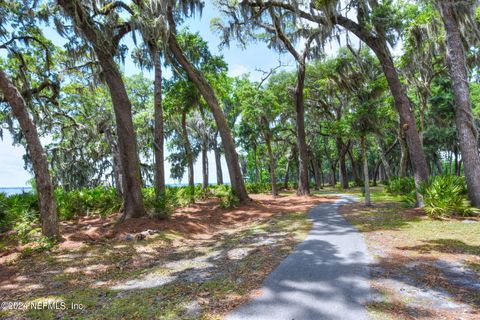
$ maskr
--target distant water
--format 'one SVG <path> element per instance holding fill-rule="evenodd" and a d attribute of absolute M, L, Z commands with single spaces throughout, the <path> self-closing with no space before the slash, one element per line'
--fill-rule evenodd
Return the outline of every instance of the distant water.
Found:
<path fill-rule="evenodd" d="M 33 191 L 31 187 L 12 187 L 10 188 L 0 188 L 0 193 L 3 193 L 9 196 L 12 195 L 26 193 Z"/>

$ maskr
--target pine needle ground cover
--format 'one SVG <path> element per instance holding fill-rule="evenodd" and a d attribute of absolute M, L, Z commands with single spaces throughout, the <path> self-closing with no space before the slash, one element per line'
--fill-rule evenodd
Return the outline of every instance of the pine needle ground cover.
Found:
<path fill-rule="evenodd" d="M 373 302 L 367 307 L 375 319 L 479 319 L 480 312 L 480 219 L 473 217 L 441 218 L 435 219 L 428 217 L 423 210 L 407 208 L 398 198 L 385 195 L 380 188 L 373 193 L 374 207 L 364 207 L 361 202 L 341 207 L 341 212 L 346 219 L 353 224 L 363 233 L 370 251 L 375 258 L 375 263 L 371 269 L 372 284 L 376 291 Z"/>
<path fill-rule="evenodd" d="M 65 318 L 79 319 L 216 319 L 255 295 L 263 280 L 273 269 L 306 235 L 312 226 L 306 211 L 321 201 L 334 201 L 335 197 L 316 196 L 301 198 L 285 194 L 275 199 L 265 195 L 254 195 L 252 204 L 231 209 L 223 209 L 216 201 L 205 201 L 176 211 L 169 221 L 147 223 L 141 219 L 131 220 L 111 239 L 108 230 L 97 229 L 95 233 L 87 231 L 97 226 L 92 222 L 77 222 L 76 232 L 66 233 L 68 238 L 63 244 L 41 254 L 22 255 L 8 261 L 3 261 L 0 282 L 0 301 L 19 301 L 33 305 L 57 303 L 57 308 L 40 310 L 30 307 L 23 310 L 3 310 L 0 317 L 43 319 Z M 148 233 L 144 238 L 135 236 L 153 226 L 160 229 Z M 63 228 L 74 228 L 71 224 Z"/>

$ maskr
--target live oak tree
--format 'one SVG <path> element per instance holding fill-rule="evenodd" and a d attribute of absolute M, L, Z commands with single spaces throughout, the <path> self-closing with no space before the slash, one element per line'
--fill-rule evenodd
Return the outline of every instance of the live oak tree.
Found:
<path fill-rule="evenodd" d="M 22 135 L 25 140 L 28 158 L 32 165 L 35 178 L 35 185 L 38 197 L 38 203 L 43 236 L 55 239 L 60 238 L 56 205 L 54 197 L 54 189 L 51 178 L 46 154 L 42 146 L 39 134 L 31 112 L 35 105 L 40 106 L 46 98 L 48 106 L 55 102 L 58 95 L 58 85 L 52 71 L 53 67 L 52 57 L 53 45 L 46 40 L 37 25 L 40 21 L 28 14 L 33 7 L 34 10 L 34 3 L 27 1 L 22 4 L 16 1 L 4 5 L 8 7 L 0 11 L 0 49 L 6 50 L 6 55 L 0 59 L 0 91 L 2 95 L 0 102 L 9 104 L 14 118 L 18 121 Z M 10 119 L 10 130 L 14 132 L 12 122 Z M 11 66 L 10 72 L 6 69 L 7 64 Z"/>
<path fill-rule="evenodd" d="M 123 37 L 131 31 L 131 23 L 123 22 L 117 10 L 132 11 L 121 1 L 109 3 L 103 7 L 98 8 L 95 1 L 90 4 L 79 0 L 72 1 L 58 0 L 58 5 L 63 9 L 65 14 L 74 24 L 76 33 L 84 39 L 91 46 L 102 69 L 102 73 L 110 92 L 115 114 L 117 135 L 121 166 L 123 173 L 123 184 L 124 218 L 140 217 L 146 214 L 141 193 L 141 181 L 138 151 L 135 131 L 133 126 L 131 104 L 121 74 L 115 61 L 115 57 L 119 54 L 119 44 Z"/>
<path fill-rule="evenodd" d="M 294 1 L 281 1 L 274 0 L 268 1 L 248 0 L 249 5 L 259 8 L 281 8 L 290 12 L 300 18 L 325 26 L 338 26 L 350 32 L 371 48 L 379 60 L 395 102 L 395 106 L 400 116 L 401 124 L 408 146 L 408 150 L 416 186 L 419 187 L 421 183 L 427 181 L 429 173 L 424 151 L 423 151 L 415 119 L 412 110 L 411 104 L 396 68 L 388 44 L 395 41 L 396 31 L 400 26 L 400 21 L 395 12 L 395 7 L 391 1 L 347 1 L 347 6 L 341 1 L 336 0 L 326 1 L 319 0 L 306 3 Z M 351 8 L 355 8 L 357 16 L 356 22 L 346 15 L 346 11 Z M 417 206 L 423 206 L 423 200 L 418 192 Z"/>

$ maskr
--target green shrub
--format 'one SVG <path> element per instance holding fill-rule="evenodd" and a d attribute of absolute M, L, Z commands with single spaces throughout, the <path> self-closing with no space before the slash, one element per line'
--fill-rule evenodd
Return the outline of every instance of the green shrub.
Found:
<path fill-rule="evenodd" d="M 236 206 L 239 204 L 239 200 L 237 196 L 232 191 L 230 186 L 224 185 L 220 185 L 215 187 L 214 191 L 214 195 L 220 199 L 220 206 L 223 208 L 231 208 Z"/>
<path fill-rule="evenodd" d="M 246 183 L 246 188 L 248 193 L 255 194 L 263 193 L 267 193 L 271 191 L 271 183 Z"/>
<path fill-rule="evenodd" d="M 393 195 L 400 195 L 405 196 L 410 195 L 415 192 L 415 183 L 413 178 L 411 177 L 395 177 L 386 182 L 385 186 L 385 190 L 388 194 Z"/>
<path fill-rule="evenodd" d="M 468 215 L 472 212 L 468 207 L 466 199 L 467 193 L 466 184 L 463 178 L 461 177 L 449 175 L 431 177 L 428 182 L 422 185 L 419 191 L 424 196 L 425 210 L 428 215 L 432 217 L 445 217 L 455 215 Z"/>
<path fill-rule="evenodd" d="M 93 214 L 99 214 L 102 216 L 106 216 L 112 213 L 117 212 L 122 208 L 122 199 L 119 198 L 114 188 L 100 186 L 90 189 L 84 189 L 68 191 L 61 189 L 55 190 L 55 198 L 60 219 L 67 220 L 77 216 Z"/>

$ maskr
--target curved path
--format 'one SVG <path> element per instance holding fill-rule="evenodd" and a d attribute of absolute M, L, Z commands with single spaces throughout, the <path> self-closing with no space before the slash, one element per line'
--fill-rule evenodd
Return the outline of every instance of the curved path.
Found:
<path fill-rule="evenodd" d="M 364 241 L 357 229 L 349 224 L 338 212 L 338 206 L 354 201 L 353 197 L 342 195 L 340 199 L 333 203 L 323 203 L 310 210 L 310 216 L 314 221 L 313 227 L 306 239 L 268 276 L 263 285 L 261 295 L 248 303 L 233 311 L 225 319 L 232 320 L 319 320 L 325 319 L 360 320 L 368 318 L 363 304 L 370 299 L 371 292 L 368 279 L 368 265 L 371 261 Z"/>

